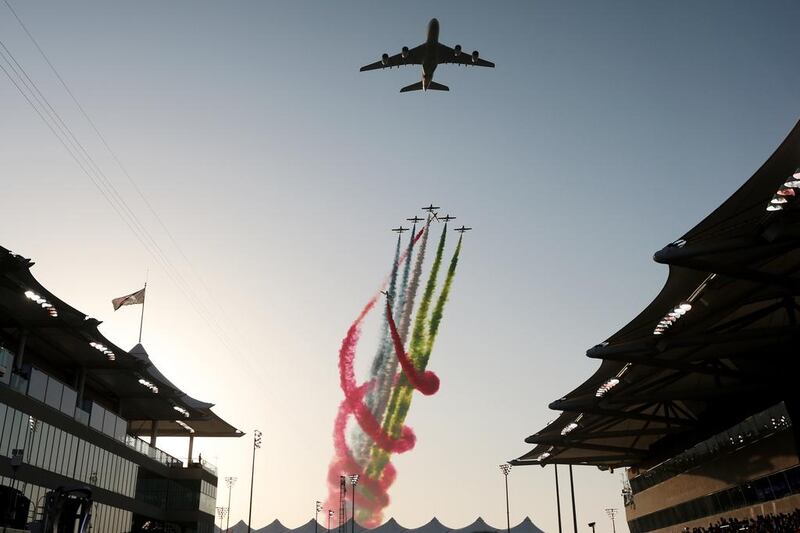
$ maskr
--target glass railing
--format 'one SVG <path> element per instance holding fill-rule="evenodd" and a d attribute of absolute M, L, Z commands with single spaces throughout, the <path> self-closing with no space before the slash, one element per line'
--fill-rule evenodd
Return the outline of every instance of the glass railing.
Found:
<path fill-rule="evenodd" d="M 218 471 L 217 466 L 203 458 L 195 458 L 191 461 L 184 457 L 181 457 L 180 460 L 188 466 L 186 467 L 199 467 L 216 476 Z"/>
<path fill-rule="evenodd" d="M 183 466 L 183 462 L 167 453 L 155 447 L 138 437 L 127 434 L 125 442 L 127 446 L 136 451 L 151 458 L 168 467 L 177 467 L 179 468 Z"/>
<path fill-rule="evenodd" d="M 125 444 L 130 448 L 168 467 L 183 467 L 181 461 L 137 437 L 127 434 L 128 421 L 92 401 L 87 403 L 88 411 L 76 406 L 77 400 L 77 392 L 67 385 L 52 377 L 35 367 L 31 367 L 27 379 L 19 374 L 11 372 L 4 375 L 0 382 L 20 393 L 46 404 L 82 424 Z M 0 367 L 13 365 L 7 359 L 14 356 L 7 349 L 0 347 Z M 209 470 L 216 475 L 216 467 L 210 466 Z"/>
<path fill-rule="evenodd" d="M 730 453 L 781 431 L 787 430 L 792 427 L 792 422 L 786 409 L 785 404 L 782 402 L 761 412 L 751 416 L 730 428 L 711 437 L 699 443 L 677 455 L 632 478 L 630 482 L 634 495 L 679 474 L 686 472 L 724 453 Z"/>

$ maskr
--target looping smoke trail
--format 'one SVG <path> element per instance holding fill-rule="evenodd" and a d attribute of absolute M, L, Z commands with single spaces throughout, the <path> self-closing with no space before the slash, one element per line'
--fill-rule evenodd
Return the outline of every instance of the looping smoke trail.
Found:
<path fill-rule="evenodd" d="M 418 390 L 425 395 L 431 395 L 436 393 L 439 389 L 440 385 L 440 381 L 437 375 L 431 371 L 426 371 L 418 372 L 405 351 L 394 321 L 391 311 L 391 306 L 387 300 L 386 313 L 394 346 L 395 352 L 402 368 L 405 376 L 411 386 Z"/>
<path fill-rule="evenodd" d="M 376 293 L 368 302 L 351 326 L 342 342 L 339 355 L 340 384 L 345 396 L 336 418 L 333 431 L 335 456 L 329 467 L 329 494 L 326 504 L 330 509 L 335 500 L 338 489 L 339 475 L 345 472 L 363 474 L 363 469 L 354 459 L 348 449 L 345 434 L 347 422 L 350 415 L 354 415 L 361 429 L 375 441 L 375 445 L 381 449 L 395 453 L 402 453 L 413 448 L 416 438 L 411 428 L 404 426 L 397 435 L 388 435 L 363 401 L 364 396 L 373 385 L 371 381 L 361 385 L 356 384 L 353 366 L 356 348 L 360 335 L 361 323 L 375 305 L 378 295 Z M 388 505 L 388 489 L 394 481 L 397 473 L 391 464 L 387 462 L 380 477 L 370 479 L 364 476 L 364 481 L 358 485 L 363 496 L 367 496 L 365 508 L 371 510 L 370 517 L 363 523 L 369 527 L 377 525 L 380 519 L 380 510 Z M 427 234 L 426 228 L 422 228 L 413 238 L 411 245 L 395 262 L 395 267 L 406 258 L 420 238 Z M 383 281 L 381 288 L 385 287 L 389 279 Z"/>
<path fill-rule="evenodd" d="M 378 349 L 372 363 L 370 374 L 377 384 L 367 392 L 366 399 L 366 404 L 380 425 L 383 413 L 376 410 L 376 404 L 380 402 L 380 394 L 387 386 L 387 382 L 394 378 L 386 373 L 387 360 L 391 359 L 391 347 L 387 323 L 384 318 Z M 353 432 L 354 445 L 353 447 L 355 460 L 363 464 L 371 446 L 370 438 L 357 426 Z M 396 289 L 397 273 L 400 265 L 401 235 L 398 234 L 396 247 L 392 266 L 390 282 L 388 292 L 393 295 Z M 410 249 L 413 245 L 415 231 L 413 231 L 409 240 L 409 250 L 403 262 L 407 265 L 410 260 Z"/>
<path fill-rule="evenodd" d="M 459 241 L 450 263 L 444 285 L 435 305 L 429 325 L 425 323 L 427 319 L 427 313 L 435 287 L 435 277 L 438 272 L 443 252 L 445 235 L 444 230 L 439 244 L 429 280 L 418 311 L 412 341 L 412 348 L 418 350 L 413 360 L 415 372 L 424 371 L 430 356 L 431 350 L 442 318 L 443 312 L 455 274 L 461 247 L 461 238 Z M 389 405 L 384 423 L 384 428 L 390 435 L 394 435 L 401 431 L 413 397 L 413 388 L 407 376 L 404 372 L 395 388 Z M 373 446 L 371 462 L 367 470 L 369 476 L 380 478 L 381 474 L 389 464 L 390 453 Z"/>

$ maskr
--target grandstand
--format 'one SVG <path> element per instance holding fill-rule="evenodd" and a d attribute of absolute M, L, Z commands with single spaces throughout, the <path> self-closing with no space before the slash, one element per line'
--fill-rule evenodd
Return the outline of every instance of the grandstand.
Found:
<path fill-rule="evenodd" d="M 40 284 L 31 273 L 33 262 L 0 246 L 0 526 L 27 529 L 43 516 L 48 495 L 66 487 L 88 487 L 93 501 L 91 523 L 94 532 L 115 533 L 162 530 L 186 533 L 212 533 L 218 480 L 215 467 L 193 455 L 194 437 L 238 437 L 243 434 L 211 411 L 213 405 L 188 396 L 157 369 L 141 343 L 126 351 L 105 338 L 98 330 L 99 322 L 65 303 Z M 157 448 L 158 437 L 185 437 L 189 456 L 184 462 Z"/>
<path fill-rule="evenodd" d="M 526 439 L 534 448 L 512 463 L 518 465 L 588 465 L 610 470 L 626 467 L 630 487 L 624 490 L 626 515 L 631 533 L 692 530 L 725 520 L 746 520 L 792 512 L 800 506 L 800 468 L 796 417 L 800 417 L 798 398 L 798 361 L 800 268 L 800 122 L 762 167 L 717 209 L 679 239 L 655 253 L 654 260 L 670 268 L 664 288 L 644 310 L 617 333 L 587 351 L 587 356 L 602 361 L 597 371 L 574 390 L 549 405 L 562 413 L 555 421 Z"/>

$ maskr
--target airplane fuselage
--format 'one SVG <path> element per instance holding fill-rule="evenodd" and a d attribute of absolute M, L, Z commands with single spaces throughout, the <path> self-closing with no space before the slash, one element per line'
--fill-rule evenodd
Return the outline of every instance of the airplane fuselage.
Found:
<path fill-rule="evenodd" d="M 426 43 L 426 49 L 422 65 L 422 86 L 423 90 L 427 90 L 433 78 L 434 72 L 438 64 L 438 51 L 439 25 L 438 19 L 434 18 L 429 22 Z"/>

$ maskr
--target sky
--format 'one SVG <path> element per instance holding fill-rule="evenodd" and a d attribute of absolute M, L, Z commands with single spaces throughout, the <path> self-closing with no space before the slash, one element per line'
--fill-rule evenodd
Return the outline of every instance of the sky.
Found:
<path fill-rule="evenodd" d="M 442 378 L 438 395 L 415 399 L 408 421 L 419 437 L 416 449 L 395 459 L 398 475 L 386 515 L 411 528 L 437 518 L 454 528 L 480 517 L 502 527 L 506 508 L 499 464 L 531 449 L 522 441 L 558 415 L 546 405 L 576 387 L 597 368 L 584 351 L 613 334 L 651 301 L 666 280 L 666 268 L 652 262 L 652 253 L 685 233 L 742 184 L 769 156 L 796 122 L 800 108 L 800 75 L 796 54 L 797 2 L 655 1 L 361 2 L 56 2 L 9 0 L 129 173 L 129 181 L 7 9 L 0 3 L 0 37 L 121 195 L 162 252 L 151 255 L 4 75 L 0 74 L 1 245 L 36 261 L 33 273 L 49 290 L 78 309 L 103 321 L 101 332 L 126 349 L 135 345 L 140 314 L 133 306 L 113 312 L 109 300 L 138 289 L 149 280 L 143 342 L 158 368 L 190 395 L 215 403 L 217 414 L 249 434 L 240 439 L 199 439 L 194 448 L 219 466 L 219 477 L 236 476 L 231 505 L 233 521 L 247 517 L 252 429 L 264 431 L 264 444 L 256 458 L 254 525 L 260 527 L 276 518 L 293 527 L 313 518 L 315 500 L 325 499 L 333 420 L 342 395 L 338 385 L 337 352 L 345 331 L 388 271 L 395 242 L 390 229 L 432 202 L 475 229 L 466 235 L 459 270 L 429 368 Z M 430 17 L 440 19 L 442 43 L 480 51 L 497 69 L 439 67 L 434 77 L 452 91 L 398 94 L 399 88 L 419 80 L 417 67 L 359 73 L 360 66 L 421 43 Z M 518 467 L 509 476 L 511 522 L 529 517 L 545 531 L 556 531 L 552 468 Z M 603 509 L 622 506 L 620 474 L 575 468 L 578 524 L 598 521 L 598 533 L 612 530 Z M 363 375 L 377 343 L 375 319 L 367 324 L 358 363 Z M 159 440 L 159 447 L 185 458 L 186 439 Z"/>

